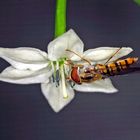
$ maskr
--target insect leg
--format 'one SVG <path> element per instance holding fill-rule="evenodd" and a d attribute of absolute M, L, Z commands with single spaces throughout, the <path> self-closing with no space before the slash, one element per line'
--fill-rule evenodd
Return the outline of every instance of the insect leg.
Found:
<path fill-rule="evenodd" d="M 122 48 L 121 46 L 110 58 L 106 61 L 104 65 L 105 65 L 117 54 Z"/>

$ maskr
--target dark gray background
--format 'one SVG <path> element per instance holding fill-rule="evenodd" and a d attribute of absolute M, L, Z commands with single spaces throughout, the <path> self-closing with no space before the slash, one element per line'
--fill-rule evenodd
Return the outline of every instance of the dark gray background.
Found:
<path fill-rule="evenodd" d="M 114 85 L 120 90 L 117 94 L 108 95 L 101 93 L 76 93 L 76 98 L 63 110 L 57 114 L 52 111 L 40 90 L 40 85 L 17 85 L 1 82 L 0 83 L 0 140 L 81 140 L 140 140 L 140 134 L 140 74 L 131 74 L 123 76 L 112 77 Z M 86 49 L 102 46 L 130 46 L 135 50 L 130 56 L 140 56 L 140 8 L 130 0 L 68 0 L 68 28 L 73 28 L 78 34 L 84 42 Z M 55 0 L 0 0 L 0 46 L 7 47 L 15 47 L 30 46 L 44 50 L 47 50 L 47 45 L 53 37 L 54 27 L 54 16 Z M 2 58 L 0 61 L 0 70 L 4 69 L 8 65 Z"/>

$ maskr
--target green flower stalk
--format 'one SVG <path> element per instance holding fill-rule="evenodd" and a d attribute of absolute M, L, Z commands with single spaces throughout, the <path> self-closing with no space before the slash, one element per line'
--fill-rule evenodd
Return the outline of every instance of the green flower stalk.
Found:
<path fill-rule="evenodd" d="M 139 6 L 140 6 L 140 0 L 134 0 L 135 3 Z"/>
<path fill-rule="evenodd" d="M 66 32 L 66 10 L 67 0 L 56 0 L 56 6 L 55 21 L 55 38 L 61 35 Z"/>

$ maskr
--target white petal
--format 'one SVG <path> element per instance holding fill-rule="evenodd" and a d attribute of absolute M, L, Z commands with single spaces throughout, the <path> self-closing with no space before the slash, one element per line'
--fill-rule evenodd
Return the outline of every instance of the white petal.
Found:
<path fill-rule="evenodd" d="M 95 81 L 91 83 L 84 83 L 81 85 L 75 85 L 74 88 L 75 90 L 85 92 L 100 92 L 109 93 L 113 93 L 118 91 L 112 84 L 111 80 L 109 78 L 105 78 L 107 79 L 99 80 Z"/>
<path fill-rule="evenodd" d="M 84 52 L 84 58 L 88 58 L 87 59 L 92 61 L 96 63 L 96 62 L 102 64 L 104 64 L 116 51 L 120 48 L 110 47 L 98 47 L 100 48 L 90 49 Z M 117 52 L 109 62 L 112 61 L 114 61 L 122 57 L 127 55 L 134 50 L 131 49 L 133 48 L 127 47 L 123 47 L 118 51 L 120 52 Z"/>
<path fill-rule="evenodd" d="M 58 112 L 66 106 L 74 97 L 74 92 L 72 88 L 68 85 L 67 86 L 67 90 L 68 98 L 63 98 L 63 95 L 61 89 L 62 89 L 61 86 L 55 87 L 57 86 L 53 83 L 43 83 L 41 86 L 41 87 L 43 94 L 48 101 L 49 104 L 55 112 Z"/>
<path fill-rule="evenodd" d="M 36 71 L 26 70 L 18 70 L 12 67 L 9 67 L 5 69 L 0 75 L 0 81 L 9 82 L 9 83 L 24 84 L 28 84 L 39 83 L 46 82 L 49 76 L 50 77 L 52 75 L 52 71 L 48 68 L 44 68 L 40 70 Z"/>
<path fill-rule="evenodd" d="M 49 43 L 48 48 L 48 58 L 51 60 L 55 61 L 60 58 L 67 57 L 72 59 L 70 60 L 80 60 L 80 58 L 78 56 L 71 52 L 66 51 L 66 49 L 72 50 L 72 51 L 77 53 L 79 54 L 83 54 L 83 48 L 84 44 L 83 43 L 75 32 L 72 29 L 68 31 L 62 35 L 56 38 L 56 39 Z"/>
<path fill-rule="evenodd" d="M 47 53 L 42 51 L 38 49 L 25 47 L 20 47 L 22 48 L 0 48 L 0 57 L 4 59 L 14 67 L 18 69 L 24 70 L 22 69 L 38 70 L 47 66 L 48 65 L 47 60 Z"/>

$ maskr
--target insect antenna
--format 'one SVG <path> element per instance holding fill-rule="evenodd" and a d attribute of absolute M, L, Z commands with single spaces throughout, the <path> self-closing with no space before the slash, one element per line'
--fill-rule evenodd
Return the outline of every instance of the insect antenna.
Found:
<path fill-rule="evenodd" d="M 72 53 L 73 53 L 79 57 L 83 60 L 86 61 L 90 66 L 91 64 L 92 63 L 88 60 L 84 58 L 75 52 L 71 50 L 67 49 L 65 50 L 68 51 Z"/>

